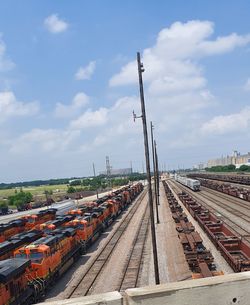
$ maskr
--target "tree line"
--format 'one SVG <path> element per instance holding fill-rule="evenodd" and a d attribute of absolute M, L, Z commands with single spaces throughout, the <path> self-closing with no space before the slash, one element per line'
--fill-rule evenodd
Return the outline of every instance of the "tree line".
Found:
<path fill-rule="evenodd" d="M 104 176 L 100 176 L 91 178 L 75 179 L 69 182 L 68 178 L 68 186 L 67 193 L 72 193 L 81 191 L 102 189 L 106 189 L 107 187 L 111 187 L 122 186 L 127 184 L 131 181 L 135 181 L 142 180 L 146 179 L 146 175 L 137 173 L 135 173 L 125 177 L 109 178 Z M 9 196 L 7 200 L 0 201 L 0 208 L 5 207 L 12 206 L 16 206 L 18 210 L 25 209 L 33 200 L 33 196 L 31 192 L 23 191 L 21 186 L 19 193 L 16 189 L 14 195 Z M 52 195 L 54 191 L 50 190 L 44 190 L 45 195 Z M 57 185 L 59 180 L 53 180 L 57 181 Z M 26 185 L 29 186 L 31 185 Z"/>
<path fill-rule="evenodd" d="M 236 166 L 232 164 L 224 166 L 214 166 L 209 168 L 205 168 L 206 171 L 211 172 L 250 172 L 250 166 L 246 165 L 242 165 L 238 168 L 236 170 Z"/>

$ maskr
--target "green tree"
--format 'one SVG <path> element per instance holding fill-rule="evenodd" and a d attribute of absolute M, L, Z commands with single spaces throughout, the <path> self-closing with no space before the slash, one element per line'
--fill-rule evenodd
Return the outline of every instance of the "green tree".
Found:
<path fill-rule="evenodd" d="M 245 165 L 242 165 L 239 167 L 239 171 L 249 171 L 250 170 L 250 166 Z"/>
<path fill-rule="evenodd" d="M 31 202 L 33 198 L 32 194 L 29 192 L 25 192 L 21 190 L 20 191 L 20 192 L 14 195 L 8 197 L 8 203 L 9 205 L 13 205 L 17 207 L 17 208 L 21 208 L 26 205 L 26 204 Z"/>
<path fill-rule="evenodd" d="M 232 164 L 231 164 L 227 166 L 228 170 L 230 171 L 234 171 L 236 168 L 236 166 Z"/>
<path fill-rule="evenodd" d="M 72 193 L 76 192 L 76 190 L 73 186 L 69 186 L 67 190 L 67 193 Z"/>

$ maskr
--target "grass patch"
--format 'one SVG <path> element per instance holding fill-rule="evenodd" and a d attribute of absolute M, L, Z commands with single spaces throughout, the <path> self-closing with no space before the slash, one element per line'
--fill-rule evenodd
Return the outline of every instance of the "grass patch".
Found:
<path fill-rule="evenodd" d="M 40 196 L 44 197 L 44 194 L 45 190 L 51 191 L 52 190 L 54 195 L 55 194 L 66 193 L 67 189 L 67 185 L 65 184 L 61 184 L 57 185 L 46 185 L 34 187 L 35 186 L 29 187 L 24 187 L 21 189 L 25 192 L 31 192 L 33 196 Z M 12 188 L 8 189 L 4 189 L 0 190 L 0 198 L 7 198 L 10 196 L 15 194 L 15 188 Z M 17 188 L 16 189 L 19 193 L 20 189 L 21 188 Z"/>

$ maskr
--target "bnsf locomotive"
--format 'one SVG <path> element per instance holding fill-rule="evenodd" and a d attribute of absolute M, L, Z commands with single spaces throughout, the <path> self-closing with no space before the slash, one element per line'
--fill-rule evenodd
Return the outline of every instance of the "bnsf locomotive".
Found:
<path fill-rule="evenodd" d="M 88 248 L 98 237 L 132 201 L 143 189 L 142 183 L 139 183 L 133 186 L 126 187 L 111 194 L 95 201 L 84 205 L 78 209 L 70 211 L 65 216 L 57 216 L 52 219 L 46 217 L 45 223 L 38 221 L 39 217 L 32 217 L 32 225 L 31 230 L 24 232 L 22 223 L 21 225 L 21 233 L 12 236 L 10 240 L 5 240 L 0 246 L 0 266 L 0 305 L 8 305 L 31 304 L 39 301 L 45 293 L 47 288 L 82 254 L 86 252 Z"/>

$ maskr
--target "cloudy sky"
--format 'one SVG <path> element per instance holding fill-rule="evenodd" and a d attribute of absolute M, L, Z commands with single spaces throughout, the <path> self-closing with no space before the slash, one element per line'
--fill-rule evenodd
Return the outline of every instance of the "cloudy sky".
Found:
<path fill-rule="evenodd" d="M 153 121 L 158 145 L 160 164 L 165 164 L 167 168 L 189 166 L 214 157 L 229 154 L 236 149 L 243 153 L 250 151 L 249 141 L 250 137 L 250 1 L 237 0 L 183 1 L 179 0 L 135 1 L 103 1 L 29 0 L 25 1 L 0 0 L 0 181 L 4 182 L 88 175 L 92 173 L 92 161 L 96 164 L 97 172 L 105 169 L 105 156 L 109 154 L 111 165 L 115 168 L 128 167 L 132 160 L 134 169 L 141 170 L 144 158 L 141 120 L 132 121 L 132 110 L 140 116 L 140 106 L 138 98 L 138 80 L 136 62 L 136 52 L 140 50 L 145 69 L 144 78 L 146 107 L 149 121 Z"/>

